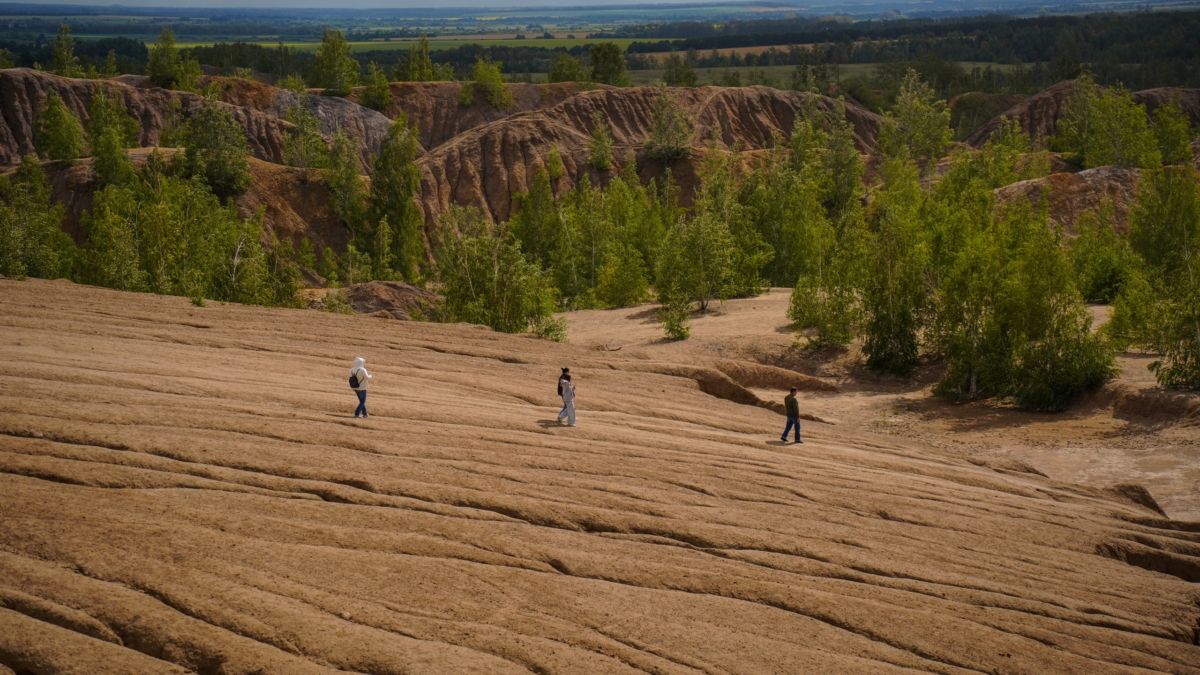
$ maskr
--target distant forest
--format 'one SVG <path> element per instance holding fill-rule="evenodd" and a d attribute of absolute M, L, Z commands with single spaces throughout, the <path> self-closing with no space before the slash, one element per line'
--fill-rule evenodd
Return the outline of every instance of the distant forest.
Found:
<path fill-rule="evenodd" d="M 1200 87 L 1200 11 L 1119 13 L 1023 18 L 992 16 L 957 19 L 908 19 L 850 22 L 810 19 L 670 23 L 629 28 L 621 32 L 590 36 L 598 43 L 617 37 L 646 38 L 632 43 L 626 51 L 626 66 L 634 71 L 661 68 L 670 52 L 677 52 L 692 69 L 797 67 L 797 75 L 790 78 L 761 72 L 741 83 L 784 87 L 841 82 L 841 88 L 874 109 L 886 109 L 906 67 L 914 67 L 945 98 L 969 91 L 999 94 L 1029 94 L 1088 70 L 1100 84 L 1122 83 L 1134 90 L 1161 86 Z M 431 52 L 433 63 L 448 64 L 464 78 L 480 57 L 501 63 L 506 74 L 519 79 L 548 71 L 562 52 L 587 60 L 589 46 L 542 48 L 533 39 L 528 47 L 469 45 Z M 229 72 L 244 68 L 276 78 L 305 74 L 315 57 L 311 52 L 286 47 L 234 42 L 187 50 L 200 63 Z M 101 63 L 112 50 L 120 72 L 143 72 L 149 53 L 141 40 L 117 37 L 98 40 L 77 39 L 76 53 L 84 66 Z M 0 40 L 0 48 L 10 51 L 15 65 L 28 67 L 49 62 L 52 39 L 40 38 L 34 41 Z M 386 69 L 402 64 L 406 50 L 355 50 L 352 55 L 364 68 L 372 61 Z M 841 65 L 882 63 L 873 77 L 845 77 Z M 771 46 L 760 54 L 737 54 L 730 50 L 755 46 Z M 965 61 L 1000 65 L 970 70 L 957 65 Z"/>

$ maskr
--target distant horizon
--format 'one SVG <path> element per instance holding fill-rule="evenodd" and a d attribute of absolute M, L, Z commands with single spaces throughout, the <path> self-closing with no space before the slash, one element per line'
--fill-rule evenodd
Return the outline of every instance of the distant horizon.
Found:
<path fill-rule="evenodd" d="M 268 10 L 288 10 L 292 9 L 340 11 L 352 10 L 411 10 L 416 9 L 437 10 L 446 8 L 477 9 L 490 11 L 544 9 L 549 10 L 560 9 L 583 10 L 591 8 L 617 9 L 622 7 L 637 8 L 671 7 L 680 6 L 707 7 L 736 6 L 777 8 L 781 10 L 809 11 L 812 6 L 799 3 L 771 1 L 761 2 L 738 0 L 727 2 L 697 2 L 693 0 L 656 0 L 652 2 L 630 2 L 626 0 L 585 0 L 575 3 L 567 2 L 551 3 L 541 0 L 441 0 L 435 5 L 426 0 L 349 0 L 332 6 L 329 0 L 213 0 L 185 4 L 167 5 L 161 0 L 127 0 L 121 3 L 112 3 L 105 0 L 49 0 L 39 3 L 0 3 L 0 10 L 15 10 L 35 14 L 37 10 L 51 6 L 59 10 L 74 7 L 115 11 L 125 9 L 176 11 L 214 9 Z M 868 5 L 875 4 L 872 0 L 862 0 L 859 4 Z"/>

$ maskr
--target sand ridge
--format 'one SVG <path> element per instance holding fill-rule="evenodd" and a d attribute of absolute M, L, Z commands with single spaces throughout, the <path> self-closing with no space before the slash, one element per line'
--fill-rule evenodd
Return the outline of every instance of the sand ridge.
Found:
<path fill-rule="evenodd" d="M 920 442 L 845 424 L 805 424 L 806 445 L 779 445 L 777 412 L 708 395 L 694 378 L 646 369 L 671 357 L 497 334 L 482 328 L 234 305 L 191 307 L 186 299 L 123 293 L 58 282 L 0 280 L 0 661 L 17 672 L 386 673 L 753 673 L 966 672 L 1037 673 L 1200 672 L 1200 526 L 1165 518 L 1118 496 L 1049 479 L 1012 464 L 991 469 Z M 560 365 L 570 365 L 578 383 L 579 427 L 558 428 L 553 383 Z M 351 419 L 354 400 L 345 382 L 352 357 L 362 355 L 373 373 L 367 421 Z M 836 394 L 805 391 L 806 402 Z"/>

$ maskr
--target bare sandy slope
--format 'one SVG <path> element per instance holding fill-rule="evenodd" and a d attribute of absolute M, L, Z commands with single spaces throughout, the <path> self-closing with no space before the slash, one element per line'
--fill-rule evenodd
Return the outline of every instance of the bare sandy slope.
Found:
<path fill-rule="evenodd" d="M 804 446 L 777 444 L 778 414 L 706 394 L 717 372 L 655 357 L 500 335 L 478 328 L 239 306 L 190 307 L 187 301 L 32 280 L 0 284 L 0 663 L 17 673 L 585 673 L 1200 673 L 1200 525 L 1167 520 L 1135 502 L 1138 495 L 1068 485 L 1034 474 L 1016 462 L 975 464 L 905 438 L 842 425 L 807 424 Z M 570 364 L 579 381 L 579 427 L 557 427 L 554 382 L 559 364 Z M 346 378 L 354 355 L 366 356 L 373 373 L 369 420 L 354 420 Z"/>
<path fill-rule="evenodd" d="M 1026 413 L 988 403 L 957 405 L 940 402 L 931 396 L 931 389 L 942 371 L 934 363 L 910 382 L 865 371 L 858 348 L 815 351 L 798 347 L 786 314 L 791 289 L 776 289 L 756 298 L 713 303 L 708 313 L 692 315 L 692 338 L 684 342 L 665 341 L 653 305 L 621 309 L 567 313 L 572 342 L 585 347 L 620 351 L 623 355 L 710 365 L 718 359 L 739 359 L 791 369 L 817 376 L 838 387 L 837 393 L 802 391 L 803 409 L 846 426 L 845 433 L 868 430 L 921 443 L 954 456 L 982 460 L 1018 460 L 1056 480 L 1102 487 L 1129 482 L 1144 485 L 1170 517 L 1200 521 L 1200 395 L 1174 394 L 1160 390 L 1146 367 L 1155 357 L 1131 352 L 1118 357 L 1122 375 L 1099 392 L 1060 414 Z M 1105 307 L 1092 307 L 1098 326 L 1108 319 Z M 781 390 L 756 390 L 761 397 L 779 399 Z"/>

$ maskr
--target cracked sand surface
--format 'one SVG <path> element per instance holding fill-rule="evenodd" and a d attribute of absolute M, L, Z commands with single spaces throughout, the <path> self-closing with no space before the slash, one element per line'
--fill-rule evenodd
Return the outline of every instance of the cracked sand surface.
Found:
<path fill-rule="evenodd" d="M 1118 496 L 1029 473 L 1016 464 L 988 469 L 923 441 L 854 425 L 849 407 L 837 425 L 805 424 L 806 444 L 777 446 L 778 414 L 707 395 L 691 378 L 646 371 L 671 354 L 562 345 L 475 328 L 232 305 L 194 308 L 183 298 L 121 293 L 58 282 L 2 280 L 0 297 L 0 662 L 16 672 L 389 673 L 1112 673 L 1143 672 L 1200 673 L 1200 525 L 1165 519 Z M 579 427 L 559 428 L 553 382 L 561 364 L 578 378 Z M 367 420 L 354 420 L 346 378 L 352 357 L 362 355 L 373 373 Z"/>

